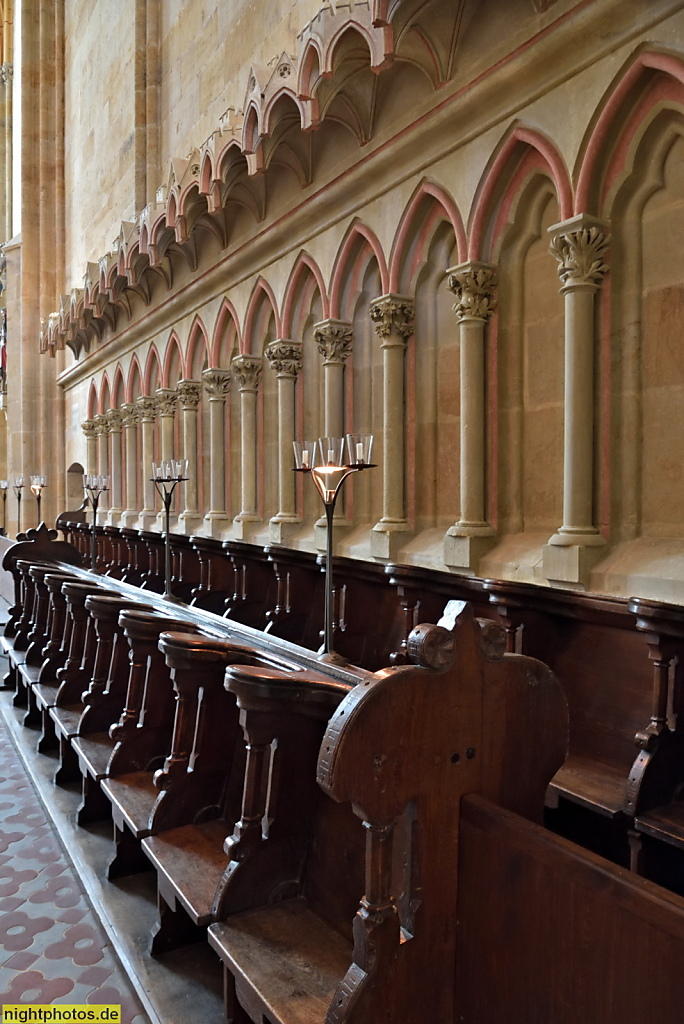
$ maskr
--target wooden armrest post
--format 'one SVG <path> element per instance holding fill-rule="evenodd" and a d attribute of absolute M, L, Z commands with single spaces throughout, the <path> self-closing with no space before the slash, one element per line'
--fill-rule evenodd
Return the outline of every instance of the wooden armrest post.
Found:
<path fill-rule="evenodd" d="M 51 566 L 33 566 L 28 570 L 34 585 L 34 601 L 32 625 L 27 637 L 26 664 L 37 665 L 41 664 L 41 655 L 47 639 L 49 596 L 45 582 L 45 577 L 51 570 Z"/>
<path fill-rule="evenodd" d="M 40 683 L 50 683 L 55 680 L 57 669 L 63 665 L 68 653 L 68 644 L 64 645 L 67 628 L 67 609 L 66 600 L 62 591 L 62 585 L 69 580 L 74 581 L 76 577 L 61 573 L 52 572 L 45 577 L 45 582 L 49 597 L 49 639 L 42 653 L 43 660 L 38 681 Z"/>
<path fill-rule="evenodd" d="M 62 587 L 67 605 L 67 613 L 71 621 L 71 627 L 69 631 L 69 652 L 63 667 L 57 671 L 57 680 L 60 684 L 56 699 L 56 705 L 63 706 L 80 702 L 84 684 L 88 684 L 92 674 L 96 650 L 96 640 L 92 620 L 85 606 L 85 601 L 89 595 L 103 593 L 102 589 L 97 583 L 66 582 Z"/>

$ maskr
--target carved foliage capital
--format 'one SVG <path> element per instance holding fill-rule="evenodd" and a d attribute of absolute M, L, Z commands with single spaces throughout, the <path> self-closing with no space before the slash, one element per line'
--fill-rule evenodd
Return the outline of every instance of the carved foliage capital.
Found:
<path fill-rule="evenodd" d="M 97 435 L 97 425 L 94 419 L 86 419 L 81 425 L 83 431 L 85 436 L 88 440 L 94 439 Z"/>
<path fill-rule="evenodd" d="M 122 414 L 119 408 L 112 408 L 107 411 L 106 416 L 109 432 L 121 432 L 123 419 Z"/>
<path fill-rule="evenodd" d="M 262 360 L 258 357 L 246 355 L 240 355 L 233 359 L 231 366 L 231 371 L 241 391 L 257 391 L 260 383 L 262 371 Z"/>
<path fill-rule="evenodd" d="M 202 386 L 200 382 L 192 380 L 183 380 L 178 382 L 177 386 L 177 390 L 182 410 L 197 410 L 201 400 L 202 392 Z"/>
<path fill-rule="evenodd" d="M 448 271 L 448 287 L 454 294 L 457 300 L 453 308 L 459 320 L 472 319 L 487 321 L 493 313 L 496 307 L 494 291 L 497 281 L 495 269 L 487 264 L 471 261 L 455 267 Z"/>
<path fill-rule="evenodd" d="M 225 369 L 215 368 L 208 368 L 202 372 L 202 379 L 204 388 L 209 398 L 209 401 L 225 401 L 228 394 L 230 386 L 230 371 Z"/>
<path fill-rule="evenodd" d="M 93 421 L 95 424 L 95 432 L 96 436 L 101 436 L 109 432 L 109 426 L 106 414 L 101 413 L 93 416 Z"/>
<path fill-rule="evenodd" d="M 0 84 L 6 85 L 12 82 L 13 76 L 13 65 L 10 63 L 2 63 L 0 66 Z"/>
<path fill-rule="evenodd" d="M 269 344 L 265 350 L 266 357 L 278 376 L 296 378 L 302 367 L 302 344 L 286 339 L 279 339 Z"/>
<path fill-rule="evenodd" d="M 321 355 L 326 363 L 344 363 L 352 351 L 352 325 L 346 322 L 330 319 L 314 324 L 314 339 Z"/>
<path fill-rule="evenodd" d="M 550 251 L 558 262 L 558 273 L 563 286 L 561 290 L 584 286 L 599 288 L 608 269 L 603 259 L 609 246 L 610 237 L 599 222 L 592 222 L 588 217 L 580 216 L 550 229 L 551 236 Z"/>
<path fill-rule="evenodd" d="M 141 422 L 149 423 L 154 421 L 156 410 L 156 402 L 154 398 L 150 396 L 139 396 L 136 400 L 136 405 L 138 408 Z"/>
<path fill-rule="evenodd" d="M 382 339 L 389 338 L 393 333 L 405 341 L 414 331 L 415 305 L 413 299 L 396 295 L 385 295 L 373 301 L 370 306 L 370 313 L 377 335 Z"/>
<path fill-rule="evenodd" d="M 178 394 L 175 389 L 165 388 L 160 388 L 155 391 L 155 400 L 157 410 L 160 416 L 173 416 L 178 398 Z"/>
<path fill-rule="evenodd" d="M 135 425 L 140 421 L 140 410 L 136 404 L 132 403 L 124 403 L 120 408 L 124 429 Z"/>

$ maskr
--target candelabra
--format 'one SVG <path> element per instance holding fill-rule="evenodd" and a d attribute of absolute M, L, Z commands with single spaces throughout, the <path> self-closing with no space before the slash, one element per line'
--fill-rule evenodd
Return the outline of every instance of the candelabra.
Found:
<path fill-rule="evenodd" d="M 100 498 L 102 494 L 109 490 L 110 476 L 91 474 L 84 474 L 83 481 L 87 501 L 89 498 L 93 511 L 93 519 L 91 541 L 91 570 L 95 572 L 96 564 L 97 545 L 96 536 L 97 512 Z"/>
<path fill-rule="evenodd" d="M 3 520 L 2 535 L 7 537 L 6 522 L 6 507 L 8 484 L 8 480 L 0 480 L 0 490 L 2 494 L 3 506 Z"/>
<path fill-rule="evenodd" d="M 187 480 L 188 462 L 187 458 L 178 460 L 165 460 L 158 464 L 152 463 L 152 481 L 163 502 L 165 513 L 165 586 L 164 599 L 176 603 L 184 603 L 178 598 L 174 597 L 171 590 L 171 561 L 170 538 L 170 509 L 175 489 L 178 484 Z"/>
<path fill-rule="evenodd" d="M 16 476 L 13 487 L 14 492 L 17 499 L 17 536 L 21 531 L 21 512 L 22 490 L 24 486 L 24 476 Z"/>
<path fill-rule="evenodd" d="M 333 644 L 334 621 L 333 606 L 333 577 L 332 568 L 333 546 L 333 524 L 336 501 L 342 485 L 351 474 L 374 467 L 370 460 L 374 435 L 346 434 L 349 462 L 344 462 L 345 446 L 345 437 L 323 437 L 315 441 L 293 442 L 295 458 L 295 471 L 310 474 L 324 503 L 327 525 L 326 548 L 324 623 L 323 644 L 318 653 L 320 659 L 330 663 L 345 664 L 345 659 L 334 651 Z"/>
<path fill-rule="evenodd" d="M 30 488 L 33 494 L 35 495 L 37 504 L 37 524 L 39 527 L 41 520 L 41 502 L 42 492 L 47 483 L 47 478 L 43 475 L 33 475 L 30 479 L 31 481 Z"/>

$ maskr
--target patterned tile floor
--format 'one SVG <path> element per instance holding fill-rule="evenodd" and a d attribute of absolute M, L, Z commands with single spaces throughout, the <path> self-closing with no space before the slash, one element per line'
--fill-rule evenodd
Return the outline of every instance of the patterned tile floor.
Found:
<path fill-rule="evenodd" d="M 97 919 L 81 891 L 77 878 L 47 817 L 4 723 L 0 716 L 0 1003 L 51 1003 L 92 1004 L 121 1003 L 123 1024 L 148 1024 L 148 1020 Z"/>

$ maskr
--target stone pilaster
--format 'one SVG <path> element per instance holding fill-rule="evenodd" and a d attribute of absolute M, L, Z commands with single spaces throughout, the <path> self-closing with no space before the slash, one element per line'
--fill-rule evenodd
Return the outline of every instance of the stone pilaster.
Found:
<path fill-rule="evenodd" d="M 125 507 L 120 519 L 120 526 L 131 527 L 137 520 L 139 515 L 138 494 L 138 423 L 140 419 L 140 409 L 133 403 L 124 403 L 120 408 L 123 426 L 126 462 L 125 475 Z"/>
<path fill-rule="evenodd" d="M 139 529 L 149 529 L 156 521 L 156 493 L 152 479 L 152 464 L 154 460 L 154 430 L 157 405 L 155 399 L 149 396 L 139 396 L 136 400 L 136 406 L 138 410 L 141 434 L 141 449 L 143 505 L 138 521 Z"/>
<path fill-rule="evenodd" d="M 205 531 L 209 536 L 219 537 L 229 524 L 226 507 L 226 464 L 225 453 L 226 449 L 225 430 L 226 402 L 230 386 L 230 370 L 210 367 L 202 372 L 202 381 L 209 404 L 209 430 L 210 482 L 209 509 L 204 517 Z"/>
<path fill-rule="evenodd" d="M 278 407 L 278 512 L 270 521 L 270 539 L 272 543 L 286 544 L 296 530 L 300 520 L 296 513 L 295 475 L 292 471 L 292 443 L 295 438 L 295 407 L 297 379 L 302 367 L 302 344 L 281 338 L 269 344 L 265 350 L 266 357 L 276 374 Z"/>
<path fill-rule="evenodd" d="M 587 215 L 581 214 L 567 221 L 550 227 L 551 252 L 558 262 L 558 270 L 565 302 L 565 403 L 564 438 L 563 524 L 544 549 L 543 572 L 547 579 L 564 583 L 585 584 L 591 568 L 600 559 L 605 541 L 595 524 L 593 501 L 594 485 L 593 462 L 594 438 L 594 379 L 595 299 L 607 270 L 604 260 L 609 242 L 605 223 Z"/>
<path fill-rule="evenodd" d="M 122 415 L 118 407 L 107 411 L 106 415 L 110 438 L 111 462 L 111 506 L 109 512 L 108 522 L 112 525 L 118 525 L 120 517 L 123 511 L 122 496 L 122 468 L 123 464 L 122 455 Z"/>
<path fill-rule="evenodd" d="M 491 546 L 494 532 L 486 517 L 486 428 L 485 349 L 486 327 L 496 307 L 495 295 L 496 271 L 491 265 L 470 261 L 447 270 L 448 286 L 457 299 L 453 307 L 459 325 L 460 343 L 460 513 L 458 521 L 446 533 L 444 543 L 444 564 L 463 571 L 476 571 L 478 561 Z"/>
<path fill-rule="evenodd" d="M 371 554 L 376 558 L 393 559 L 409 531 L 405 510 L 405 354 L 408 338 L 413 334 L 415 309 L 412 298 L 390 294 L 378 298 L 371 303 L 370 314 L 376 333 L 380 339 L 383 356 L 383 417 L 382 462 L 383 516 L 371 531 Z"/>
<path fill-rule="evenodd" d="M 250 524 L 260 522 L 257 503 L 258 445 L 257 399 L 262 370 L 262 358 L 246 355 L 241 355 L 232 360 L 231 373 L 238 386 L 240 398 L 241 446 L 241 509 L 234 521 L 234 537 L 241 540 L 248 540 L 251 529 Z"/>
<path fill-rule="evenodd" d="M 181 380 L 177 386 L 181 414 L 183 449 L 183 458 L 188 459 L 188 481 L 184 484 L 185 506 L 179 517 L 185 534 L 190 535 L 198 531 L 202 520 L 198 506 L 198 411 L 202 394 L 202 385 L 199 381 L 189 380 Z"/>
<path fill-rule="evenodd" d="M 81 425 L 84 434 L 86 439 L 86 458 L 85 462 L 86 466 L 85 471 L 88 475 L 97 473 L 97 463 L 98 459 L 97 444 L 97 425 L 94 419 L 86 419 Z"/>
<path fill-rule="evenodd" d="M 174 456 L 174 423 L 178 394 L 176 390 L 171 388 L 158 388 L 155 392 L 155 397 L 160 436 L 159 455 L 161 460 L 172 460 Z M 177 487 L 171 507 L 170 526 L 175 525 L 177 518 Z M 162 533 L 165 527 L 165 519 L 164 512 L 160 509 L 157 516 L 157 523 L 159 528 Z"/>

